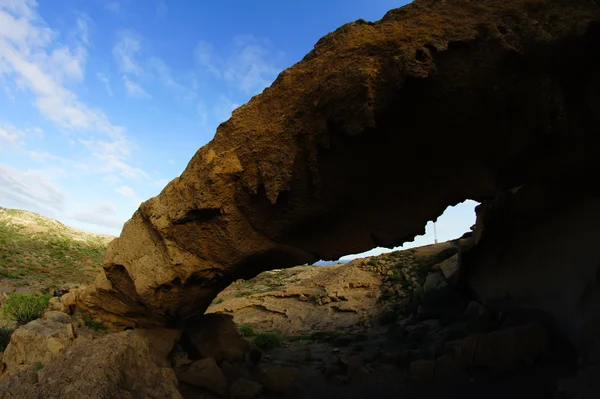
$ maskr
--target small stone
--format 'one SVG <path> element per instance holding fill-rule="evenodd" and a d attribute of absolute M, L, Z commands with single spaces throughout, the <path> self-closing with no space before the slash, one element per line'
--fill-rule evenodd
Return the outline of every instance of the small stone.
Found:
<path fill-rule="evenodd" d="M 309 299 L 306 295 L 302 294 L 300 295 L 299 295 L 298 299 L 300 300 L 298 301 L 304 302 L 308 302 L 309 300 Z"/>
<path fill-rule="evenodd" d="M 430 273 L 426 278 L 425 282 L 422 289 L 426 292 L 432 290 L 439 290 L 447 286 L 447 283 L 444 277 L 441 273 Z"/>

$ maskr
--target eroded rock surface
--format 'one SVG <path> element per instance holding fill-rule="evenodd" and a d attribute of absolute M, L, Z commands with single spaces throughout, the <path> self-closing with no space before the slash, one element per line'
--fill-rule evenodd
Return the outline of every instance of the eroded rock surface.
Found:
<path fill-rule="evenodd" d="M 597 176 L 600 78 L 598 53 L 600 5 L 596 0 L 488 0 L 484 2 L 418 0 L 407 6 L 388 12 L 380 22 L 352 22 L 323 37 L 301 62 L 282 72 L 270 88 L 233 112 L 231 119 L 220 125 L 213 140 L 196 153 L 181 176 L 170 182 L 158 196 L 143 203 L 107 251 L 103 275 L 87 290 L 67 294 L 66 304 L 74 304 L 117 325 L 172 324 L 195 313 L 202 314 L 219 291 L 238 278 L 249 278 L 264 270 L 302 264 L 381 246 L 395 246 L 423 233 L 426 222 L 437 217 L 448 206 L 468 198 L 482 201 L 505 189 L 534 181 L 580 175 Z"/>
<path fill-rule="evenodd" d="M 176 381 L 171 378 L 160 368 L 147 340 L 132 330 L 108 335 L 92 341 L 86 345 L 75 346 L 64 352 L 40 369 L 29 369 L 13 375 L 0 383 L 0 398 L 30 399 L 37 398 L 56 398 L 73 399 L 88 398 L 92 399 L 141 397 L 146 398 L 181 398 Z"/>

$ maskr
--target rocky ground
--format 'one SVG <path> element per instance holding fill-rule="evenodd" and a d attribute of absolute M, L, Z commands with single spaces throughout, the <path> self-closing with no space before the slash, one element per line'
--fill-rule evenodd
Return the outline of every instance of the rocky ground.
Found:
<path fill-rule="evenodd" d="M 0 398 L 92 398 L 125 397 L 162 398 L 362 398 L 366 397 L 401 398 L 561 398 L 578 388 L 570 379 L 576 368 L 576 359 L 555 333 L 552 324 L 537 314 L 492 312 L 476 302 L 457 285 L 461 255 L 472 247 L 470 237 L 456 241 L 391 253 L 332 266 L 305 266 L 263 273 L 252 280 L 235 282 L 216 298 L 205 316 L 174 329 L 135 329 L 123 332 L 107 331 L 103 325 L 81 313 L 74 314 L 58 297 L 51 299 L 49 308 L 41 318 L 16 328 L 2 357 L 0 383 Z"/>
<path fill-rule="evenodd" d="M 107 246 L 115 237 L 83 232 L 66 226 L 55 220 L 41 216 L 31 212 L 0 207 L 0 293 L 39 293 L 58 289 L 73 288 L 91 283 L 100 271 Z"/>

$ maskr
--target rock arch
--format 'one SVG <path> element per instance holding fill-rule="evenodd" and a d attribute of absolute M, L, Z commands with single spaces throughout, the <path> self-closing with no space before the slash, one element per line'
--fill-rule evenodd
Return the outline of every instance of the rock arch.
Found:
<path fill-rule="evenodd" d="M 599 175 L 600 87 L 600 58 L 597 50 L 600 39 L 600 4 L 594 0 L 487 0 L 483 2 L 418 0 L 408 6 L 393 10 L 376 23 L 361 21 L 347 24 L 322 38 L 302 61 L 281 73 L 272 86 L 233 112 L 232 118 L 220 125 L 213 140 L 197 151 L 182 175 L 169 183 L 159 195 L 143 203 L 108 250 L 103 271 L 94 285 L 68 295 L 67 301 L 120 326 L 173 324 L 204 311 L 217 293 L 237 278 L 247 278 L 265 270 L 331 258 L 376 247 L 398 245 L 423 232 L 426 222 L 436 218 L 447 207 L 469 198 L 491 204 L 499 194 L 514 187 L 577 182 L 576 187 L 589 187 Z"/>

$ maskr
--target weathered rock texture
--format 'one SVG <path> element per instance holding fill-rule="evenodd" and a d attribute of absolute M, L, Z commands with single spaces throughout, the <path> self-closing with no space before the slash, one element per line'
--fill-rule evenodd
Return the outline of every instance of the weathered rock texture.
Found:
<path fill-rule="evenodd" d="M 0 383 L 0 398 L 21 398 L 25 399 L 42 398 L 51 398 L 78 399 L 83 397 L 92 399 L 111 398 L 181 398 L 176 382 L 169 378 L 168 368 L 160 368 L 147 340 L 133 331 L 125 331 L 94 340 L 87 345 L 79 345 L 70 348 L 40 370 L 28 370 L 11 376 Z"/>
<path fill-rule="evenodd" d="M 378 309 L 376 302 L 380 294 L 381 278 L 378 274 L 366 271 L 359 267 L 365 261 L 361 259 L 350 263 L 324 267 L 304 266 L 281 270 L 268 271 L 247 282 L 232 285 L 222 292 L 207 310 L 208 313 L 220 313 L 231 314 L 237 324 L 250 326 L 259 331 L 279 331 L 285 334 L 296 334 L 315 331 L 336 331 L 357 325 L 364 319 L 365 314 L 372 315 L 377 313 Z"/>
<path fill-rule="evenodd" d="M 600 58 L 597 50 L 600 39 L 600 3 L 595 0 L 517 0 L 453 1 L 417 0 L 413 4 L 391 11 L 375 24 L 357 20 L 323 37 L 301 62 L 282 72 L 270 88 L 233 112 L 231 119 L 220 125 L 213 140 L 196 153 L 181 176 L 171 181 L 159 195 L 143 203 L 108 249 L 103 273 L 92 288 L 70 294 L 66 300 L 119 325 L 173 323 L 197 313 L 203 313 L 217 293 L 235 279 L 251 277 L 264 270 L 328 259 L 378 246 L 395 246 L 423 233 L 426 222 L 436 218 L 447 207 L 465 199 L 485 200 L 505 189 L 533 182 L 586 176 L 589 183 L 597 178 L 600 118 Z"/>

